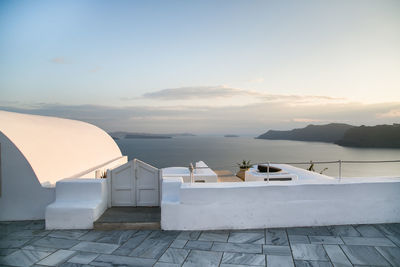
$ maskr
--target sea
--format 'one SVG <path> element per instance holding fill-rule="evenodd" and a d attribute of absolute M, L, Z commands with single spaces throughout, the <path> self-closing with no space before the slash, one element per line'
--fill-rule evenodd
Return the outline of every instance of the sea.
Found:
<path fill-rule="evenodd" d="M 121 139 L 116 141 L 123 154 L 128 156 L 129 160 L 136 158 L 141 160 L 158 168 L 173 167 L 179 166 L 188 167 L 190 163 L 202 160 L 211 168 L 217 170 L 229 170 L 236 174 L 238 170 L 237 163 L 246 160 L 252 163 L 279 162 L 291 163 L 300 162 L 307 162 L 307 164 L 299 164 L 294 166 L 308 169 L 310 161 L 335 161 L 340 160 L 344 161 L 393 160 L 400 160 L 400 149 L 362 148 L 356 148 L 344 147 L 329 143 L 279 140 L 262 140 L 249 137 L 189 136 L 166 139 Z M 360 177 L 395 176 L 400 177 L 400 162 L 395 163 L 342 163 L 342 177 Z M 339 176 L 339 164 L 314 164 L 314 170 L 327 175 L 337 177 Z"/>

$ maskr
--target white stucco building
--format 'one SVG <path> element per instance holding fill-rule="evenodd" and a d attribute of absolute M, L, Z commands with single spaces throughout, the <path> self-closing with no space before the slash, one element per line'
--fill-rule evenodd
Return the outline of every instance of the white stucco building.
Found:
<path fill-rule="evenodd" d="M 0 144 L 1 148 L 0 169 L 0 221 L 19 220 L 44 219 L 46 206 L 53 202 L 55 198 L 55 182 L 65 178 L 94 178 L 102 172 L 127 162 L 127 158 L 122 155 L 120 149 L 114 141 L 106 132 L 95 126 L 84 122 L 52 117 L 22 114 L 4 111 L 0 111 Z"/>

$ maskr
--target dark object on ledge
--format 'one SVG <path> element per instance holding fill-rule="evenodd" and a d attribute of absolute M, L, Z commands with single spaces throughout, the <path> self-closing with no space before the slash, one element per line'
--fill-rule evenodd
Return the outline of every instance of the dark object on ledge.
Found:
<path fill-rule="evenodd" d="M 264 173 L 268 172 L 268 165 L 266 164 L 261 164 L 259 165 L 258 166 L 258 171 Z M 278 172 L 282 171 L 282 169 L 275 167 L 269 166 L 269 172 L 272 173 Z"/>

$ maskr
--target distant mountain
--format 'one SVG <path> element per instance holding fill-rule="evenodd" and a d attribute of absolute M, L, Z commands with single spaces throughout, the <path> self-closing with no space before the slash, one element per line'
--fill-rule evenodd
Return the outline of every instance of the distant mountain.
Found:
<path fill-rule="evenodd" d="M 338 123 L 330 123 L 332 124 L 320 125 L 309 125 L 304 128 L 300 128 L 287 131 L 281 131 L 271 130 L 257 137 L 257 139 L 283 140 L 311 141 L 328 142 L 332 143 L 338 141 L 343 137 L 345 132 L 350 129 L 356 127 L 351 125 Z"/>
<path fill-rule="evenodd" d="M 229 138 L 239 137 L 239 135 L 230 134 L 226 134 L 226 135 L 223 136 Z"/>
<path fill-rule="evenodd" d="M 187 133 L 174 133 L 170 134 L 167 134 L 167 135 L 175 137 L 177 136 L 186 137 L 192 137 L 196 136 L 195 134 Z"/>
<path fill-rule="evenodd" d="M 334 143 L 338 144 L 342 146 L 359 147 L 370 147 L 393 148 L 400 148 L 400 124 L 394 124 L 392 125 L 363 126 L 352 128 L 345 132 L 343 138 Z"/>
<path fill-rule="evenodd" d="M 127 134 L 125 137 L 125 139 L 169 139 L 173 137 L 171 136 L 170 136 L 159 134 L 146 134 L 130 133 L 132 134 Z"/>
<path fill-rule="evenodd" d="M 142 133 L 137 133 L 118 131 L 120 132 L 112 132 L 108 134 L 115 140 L 124 139 L 168 139 L 173 137 L 182 136 L 195 136 L 195 135 L 188 133 L 184 133 L 166 134 L 162 134 Z"/>

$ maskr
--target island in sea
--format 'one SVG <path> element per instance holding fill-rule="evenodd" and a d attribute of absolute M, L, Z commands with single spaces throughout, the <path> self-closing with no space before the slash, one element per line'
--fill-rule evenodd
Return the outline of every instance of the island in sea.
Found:
<path fill-rule="evenodd" d="M 283 140 L 312 141 L 334 143 L 342 146 L 357 147 L 395 148 L 400 148 L 400 124 L 369 126 L 359 126 L 359 127 L 351 125 L 339 123 L 332 123 L 324 125 L 309 125 L 304 128 L 300 128 L 287 131 L 281 131 L 271 130 L 255 138 L 258 139 Z"/>
<path fill-rule="evenodd" d="M 183 133 L 163 134 L 143 133 L 128 132 L 121 131 L 117 132 L 112 132 L 108 134 L 115 140 L 124 139 L 169 139 L 174 137 L 183 136 L 181 137 L 195 136 L 194 134 L 188 133 Z"/>
<path fill-rule="evenodd" d="M 239 137 L 239 135 L 230 134 L 226 134 L 226 135 L 223 136 L 229 138 Z"/>

